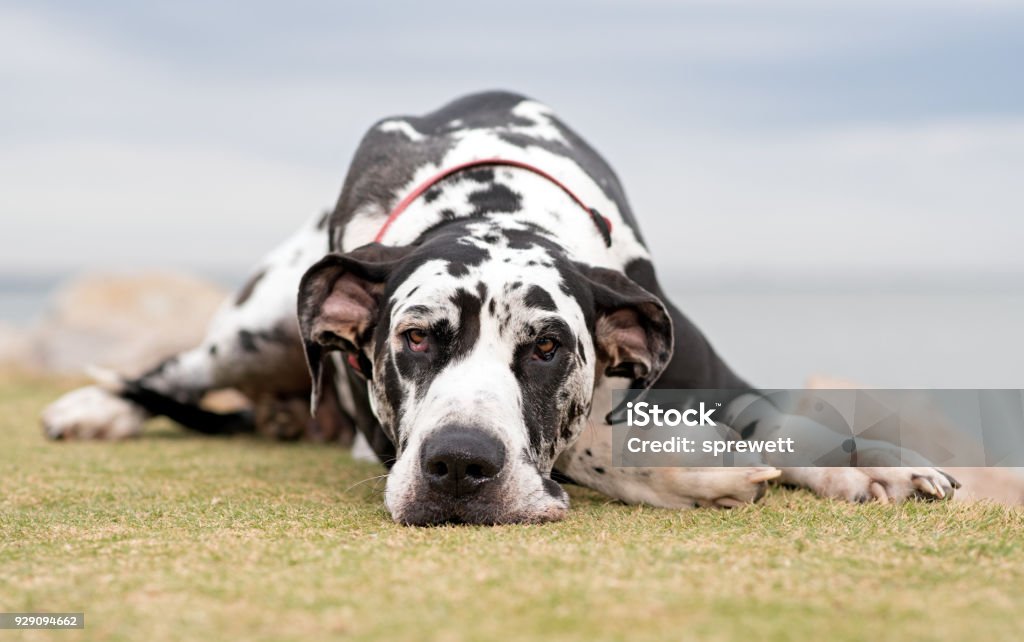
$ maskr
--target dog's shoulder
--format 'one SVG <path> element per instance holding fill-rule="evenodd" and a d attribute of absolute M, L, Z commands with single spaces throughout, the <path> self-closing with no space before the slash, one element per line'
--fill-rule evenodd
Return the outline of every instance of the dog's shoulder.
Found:
<path fill-rule="evenodd" d="M 464 96 L 424 115 L 402 115 L 385 117 L 374 123 L 364 135 L 351 162 L 340 197 L 331 220 L 332 230 L 340 230 L 358 213 L 369 207 L 388 208 L 401 198 L 401 191 L 410 185 L 422 167 L 442 167 L 461 139 L 471 130 L 497 131 L 509 125 L 515 105 L 529 99 L 518 94 L 501 91 L 490 91 Z"/>
<path fill-rule="evenodd" d="M 609 215 L 631 230 L 633 239 L 643 242 L 618 177 L 602 156 L 543 103 L 521 94 L 507 91 L 486 91 L 461 97 L 427 114 L 386 117 L 376 122 L 363 137 L 352 161 L 340 196 L 331 218 L 331 237 L 338 247 L 348 225 L 355 219 L 379 221 L 418 182 L 439 170 L 475 159 L 497 157 L 528 162 L 560 176 L 588 201 L 595 200 L 604 204 L 602 214 Z"/>

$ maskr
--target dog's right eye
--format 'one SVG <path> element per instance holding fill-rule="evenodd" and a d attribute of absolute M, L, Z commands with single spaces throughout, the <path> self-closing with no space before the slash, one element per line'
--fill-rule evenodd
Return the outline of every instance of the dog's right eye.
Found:
<path fill-rule="evenodd" d="M 428 336 L 424 330 L 418 329 L 410 329 L 404 333 L 407 344 L 410 350 L 417 352 L 426 352 L 429 347 Z"/>

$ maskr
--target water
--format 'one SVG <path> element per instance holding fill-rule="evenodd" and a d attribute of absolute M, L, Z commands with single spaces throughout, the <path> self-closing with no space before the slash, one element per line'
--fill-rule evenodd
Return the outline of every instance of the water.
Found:
<path fill-rule="evenodd" d="M 17 325 L 24 325 L 38 318 L 45 306 L 47 298 L 47 293 L 31 292 L 12 292 L 0 291 L 0 320 Z"/>
<path fill-rule="evenodd" d="M 0 322 L 21 327 L 28 327 L 44 315 L 53 296 L 60 286 L 72 280 L 75 275 L 61 273 L 24 276 L 0 273 Z M 229 290 L 237 287 L 247 278 L 245 273 L 225 271 L 208 271 L 196 273 L 197 277 L 214 283 Z"/>
<path fill-rule="evenodd" d="M 752 293 L 682 293 L 673 298 L 704 333 L 732 367 L 756 385 L 763 387 L 801 387 L 809 375 L 819 374 L 848 379 L 866 386 L 901 388 L 1024 388 L 1024 293 L 930 293 L 924 294 L 851 292 L 830 294 L 785 292 Z"/>
<path fill-rule="evenodd" d="M 0 322 L 20 326 L 26 326 L 41 316 L 54 290 L 63 279 L 59 276 L 32 276 L 24 277 L 12 275 L 0 276 Z"/>
<path fill-rule="evenodd" d="M 734 286 L 696 291 L 677 288 L 672 300 L 695 322 L 730 365 L 755 385 L 766 387 L 801 387 L 809 375 L 818 374 L 847 379 L 875 387 L 1024 388 L 1024 291 L 944 291 L 940 288 L 918 288 L 918 292 L 872 292 L 854 288 L 844 292 L 743 290 Z M 26 326 L 41 315 L 59 278 L 0 279 L 0 321 Z"/>

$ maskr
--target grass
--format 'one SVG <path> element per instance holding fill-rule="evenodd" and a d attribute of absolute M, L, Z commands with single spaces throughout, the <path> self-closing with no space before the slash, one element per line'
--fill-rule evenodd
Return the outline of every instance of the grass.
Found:
<path fill-rule="evenodd" d="M 353 461 L 341 449 L 308 444 L 286 445 L 250 439 L 208 439 L 187 435 L 165 422 L 153 422 L 144 439 L 118 444 L 45 442 L 37 425 L 37 412 L 69 383 L 6 375 L 0 383 L 0 611 L 85 611 L 85 631 L 0 631 L 0 640 L 317 640 L 326 638 L 448 640 L 593 639 L 782 640 L 1010 640 L 1024 637 L 1024 511 L 997 506 L 913 503 L 901 506 L 851 506 L 816 499 L 804 492 L 773 489 L 760 505 L 736 510 L 677 512 L 620 505 L 583 489 L 571 488 L 574 510 L 565 522 L 543 526 L 404 528 L 393 525 L 381 505 L 379 467 Z"/>

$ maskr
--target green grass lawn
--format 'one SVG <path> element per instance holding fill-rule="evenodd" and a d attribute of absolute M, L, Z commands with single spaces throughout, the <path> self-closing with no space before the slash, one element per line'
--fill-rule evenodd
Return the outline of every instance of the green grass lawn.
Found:
<path fill-rule="evenodd" d="M 927 504 L 850 506 L 816 499 L 803 492 L 773 489 L 761 504 L 737 510 L 677 512 L 616 504 L 588 491 L 572 487 L 573 511 L 565 522 L 541 526 L 405 528 L 392 524 L 382 506 L 380 467 L 352 461 L 342 449 L 308 444 L 286 445 L 244 438 L 210 439 L 188 435 L 165 422 L 154 422 L 144 438 L 126 443 L 48 443 L 36 423 L 39 410 L 67 384 L 7 375 L 0 382 L 0 611 L 84 611 L 85 631 L 0 631 L 0 640 L 319 640 L 327 638 L 477 640 L 539 639 L 814 640 L 1024 640 L 1024 511 L 989 505 Z"/>

